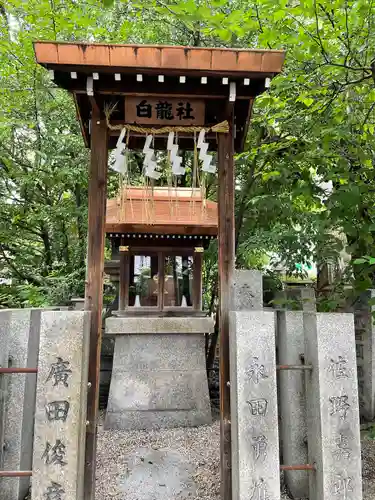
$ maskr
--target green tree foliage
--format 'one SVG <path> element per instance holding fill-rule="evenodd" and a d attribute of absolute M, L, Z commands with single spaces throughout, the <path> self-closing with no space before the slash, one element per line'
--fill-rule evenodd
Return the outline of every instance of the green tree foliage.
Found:
<path fill-rule="evenodd" d="M 177 44 L 197 46 L 225 46 L 287 50 L 284 72 L 272 81 L 271 89 L 257 99 L 245 151 L 236 159 L 236 233 L 237 265 L 241 267 L 265 267 L 265 254 L 278 256 L 292 273 L 299 273 L 294 264 L 335 260 L 344 246 L 357 263 L 347 275 L 348 281 L 354 277 L 356 288 L 364 288 L 372 284 L 375 265 L 369 259 L 357 260 L 373 253 L 375 231 L 374 192 L 375 114 L 375 2 L 371 0 L 296 1 L 278 0 L 256 0 L 250 4 L 241 0 L 170 0 L 118 1 L 9 0 L 0 3 L 1 62 L 0 121 L 0 272 L 2 277 L 12 279 L 13 287 L 0 294 L 3 305 L 55 304 L 83 292 L 87 201 L 87 170 L 89 154 L 84 148 L 70 96 L 55 87 L 44 70 L 36 66 L 31 41 L 38 39 Z M 209 308 L 216 291 L 215 254 L 212 248 L 206 266 L 206 301 Z M 321 187 L 321 182 L 332 183 L 332 192 L 327 194 Z M 111 186 L 115 189 L 116 179 L 111 174 Z M 215 188 L 212 184 L 209 192 L 214 198 Z"/>

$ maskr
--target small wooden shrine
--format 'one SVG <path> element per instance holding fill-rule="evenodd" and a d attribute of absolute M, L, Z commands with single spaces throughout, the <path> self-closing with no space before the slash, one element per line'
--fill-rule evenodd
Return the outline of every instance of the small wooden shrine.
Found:
<path fill-rule="evenodd" d="M 211 48 L 42 42 L 35 42 L 34 47 L 37 62 L 45 67 L 56 84 L 72 93 L 84 141 L 91 150 L 89 181 L 88 244 L 85 308 L 91 312 L 89 375 L 90 390 L 88 395 L 86 447 L 85 500 L 94 499 L 99 372 L 102 331 L 102 311 L 107 170 L 109 149 L 114 149 L 113 168 L 126 178 L 128 165 L 126 159 L 129 151 L 138 150 L 143 156 L 143 174 L 147 179 L 147 185 L 154 186 L 165 176 L 179 177 L 185 175 L 188 164 L 183 159 L 182 151 L 192 151 L 196 169 L 208 176 L 217 175 L 218 195 L 218 243 L 219 295 L 221 434 L 221 495 L 223 500 L 231 500 L 231 432 L 229 356 L 229 321 L 230 299 L 235 257 L 234 236 L 234 195 L 235 189 L 234 152 L 242 152 L 247 135 L 254 99 L 270 86 L 271 79 L 281 71 L 285 55 L 282 51 Z M 167 152 L 167 174 L 157 151 Z M 194 182 L 188 187 L 197 187 Z"/>
<path fill-rule="evenodd" d="M 105 231 L 111 242 L 112 260 L 105 263 L 105 272 L 111 276 L 114 281 L 119 281 L 119 310 L 114 314 L 127 315 L 202 315 L 202 268 L 203 252 L 217 235 L 218 226 L 217 203 L 202 198 L 202 190 L 195 188 L 184 188 L 156 187 L 151 190 L 141 187 L 123 188 L 118 198 L 108 200 Z"/>

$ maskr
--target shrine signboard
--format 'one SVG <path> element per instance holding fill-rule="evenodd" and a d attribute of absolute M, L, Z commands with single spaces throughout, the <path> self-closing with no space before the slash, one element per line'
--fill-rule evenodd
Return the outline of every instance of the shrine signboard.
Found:
<path fill-rule="evenodd" d="M 182 126 L 201 125 L 205 125 L 205 104 L 204 100 L 194 99 L 163 97 L 156 98 L 154 97 L 125 97 L 125 119 L 127 123 L 150 125 L 177 125 Z"/>
<path fill-rule="evenodd" d="M 82 311 L 48 311 L 41 314 L 40 347 L 36 402 L 33 463 L 32 500 L 64 500 L 81 499 L 83 494 L 84 451 L 85 445 L 87 386 L 87 376 L 89 313 Z"/>

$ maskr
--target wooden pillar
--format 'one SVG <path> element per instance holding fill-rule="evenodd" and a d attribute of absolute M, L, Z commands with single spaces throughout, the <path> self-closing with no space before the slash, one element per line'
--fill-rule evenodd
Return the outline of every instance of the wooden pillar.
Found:
<path fill-rule="evenodd" d="M 233 107 L 228 114 L 231 131 L 227 134 L 218 133 L 218 193 L 219 215 L 219 256 L 218 260 L 219 268 L 219 297 L 220 301 L 219 312 L 220 358 L 220 420 L 221 442 L 221 500 L 232 500 L 231 463 L 231 434 L 230 389 L 229 384 L 230 380 L 229 363 L 229 317 L 231 288 L 234 270 L 235 253 L 234 190 L 234 165 L 233 156 L 234 152 L 233 133 Z"/>
<path fill-rule="evenodd" d="M 88 200 L 88 230 L 87 269 L 85 299 L 85 310 L 91 311 L 90 328 L 90 343 L 88 377 L 89 387 L 88 391 L 86 441 L 84 491 L 84 500 L 91 500 L 95 499 L 96 439 L 99 393 L 100 358 L 102 334 L 103 282 L 104 266 L 105 228 L 108 150 L 107 141 L 107 128 L 105 119 L 100 117 L 97 109 L 93 109 L 91 132 L 91 159 L 89 177 Z"/>
<path fill-rule="evenodd" d="M 157 256 L 152 255 L 150 258 L 151 274 L 151 278 L 158 274 L 158 256 L 156 255 Z"/>
<path fill-rule="evenodd" d="M 132 287 L 133 291 L 135 287 L 134 279 L 135 263 L 135 256 L 130 254 L 129 259 L 129 263 L 130 261 L 129 268 L 129 298 L 130 296 L 130 288 Z M 130 305 L 134 306 L 135 296 L 135 292 L 132 292 L 133 298 L 129 299 L 130 300 L 129 305 Z"/>
<path fill-rule="evenodd" d="M 164 308 L 164 301 L 165 279 L 165 259 L 164 255 L 161 251 L 159 254 L 158 252 L 158 307 L 161 312 Z"/>
<path fill-rule="evenodd" d="M 193 298 L 193 310 L 202 310 L 202 273 L 203 251 L 203 247 L 199 247 L 195 249 L 193 259 L 193 294 L 192 292 Z"/>
<path fill-rule="evenodd" d="M 119 310 L 123 311 L 128 308 L 129 302 L 129 247 L 122 244 L 120 247 L 120 258 L 119 281 Z"/>

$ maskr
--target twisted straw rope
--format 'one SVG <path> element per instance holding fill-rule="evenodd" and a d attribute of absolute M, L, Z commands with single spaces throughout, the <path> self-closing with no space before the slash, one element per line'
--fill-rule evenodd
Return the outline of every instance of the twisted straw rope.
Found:
<path fill-rule="evenodd" d="M 191 126 L 167 126 L 160 128 L 150 128 L 127 124 L 115 125 L 110 124 L 110 117 L 112 113 L 115 108 L 115 107 L 105 109 L 105 114 L 106 118 L 107 126 L 110 130 L 121 130 L 124 128 L 128 131 L 141 133 L 146 134 L 158 135 L 167 133 L 172 132 L 192 132 L 190 133 L 199 132 L 204 129 L 207 132 L 225 133 L 229 133 L 229 124 L 227 120 L 225 120 L 211 127 Z"/>

